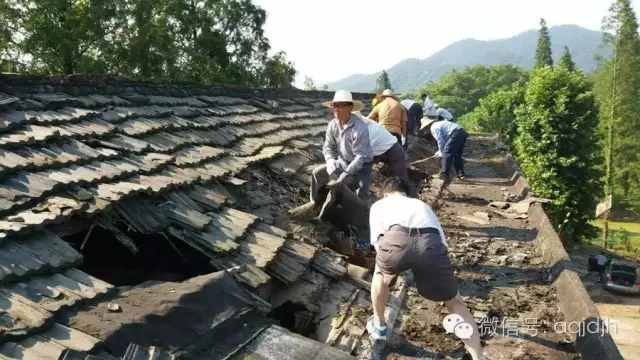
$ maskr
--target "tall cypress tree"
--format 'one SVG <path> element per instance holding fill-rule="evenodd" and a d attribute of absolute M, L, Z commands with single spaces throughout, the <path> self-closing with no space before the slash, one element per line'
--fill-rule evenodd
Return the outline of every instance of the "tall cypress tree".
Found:
<path fill-rule="evenodd" d="M 551 41 L 546 22 L 542 17 L 540 20 L 540 27 L 539 34 L 535 56 L 535 63 L 534 68 L 545 66 L 553 66 L 552 52 L 551 47 Z"/>
<path fill-rule="evenodd" d="M 558 65 L 566 67 L 567 69 L 571 71 L 575 71 L 576 67 L 569 50 L 568 46 L 564 45 L 564 51 L 561 57 L 558 62 Z"/>
<path fill-rule="evenodd" d="M 640 38 L 638 34 L 638 24 L 635 12 L 629 0 L 616 0 L 610 7 L 608 16 L 603 23 L 604 43 L 614 48 L 614 57 L 606 62 L 601 63 L 596 74 L 595 89 L 600 101 L 600 130 L 606 155 L 611 147 L 611 162 L 607 169 L 610 174 L 607 178 L 607 190 L 612 189 L 616 204 L 620 205 L 632 213 L 640 211 L 640 45 Z"/>
<path fill-rule="evenodd" d="M 392 89 L 391 83 L 388 75 L 386 71 L 384 69 L 381 74 L 378 78 L 376 82 L 376 86 L 374 90 L 375 93 L 378 94 L 382 93 L 385 89 Z"/>

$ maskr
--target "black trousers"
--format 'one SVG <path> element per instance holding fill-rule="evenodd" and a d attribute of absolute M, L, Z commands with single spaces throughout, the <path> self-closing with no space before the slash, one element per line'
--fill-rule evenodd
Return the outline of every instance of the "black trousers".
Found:
<path fill-rule="evenodd" d="M 464 176 L 464 167 L 463 154 L 465 145 L 468 135 L 464 129 L 460 128 L 452 133 L 445 145 L 442 152 L 442 175 L 444 179 L 450 178 L 451 168 L 454 167 L 458 176 Z"/>

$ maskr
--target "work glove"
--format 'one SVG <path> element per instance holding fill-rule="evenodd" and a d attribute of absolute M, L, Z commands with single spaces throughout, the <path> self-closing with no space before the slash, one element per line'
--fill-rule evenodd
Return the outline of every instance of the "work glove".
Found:
<path fill-rule="evenodd" d="M 435 157 L 440 158 L 442 157 L 442 155 L 441 151 L 437 151 L 435 154 Z"/>
<path fill-rule="evenodd" d="M 339 183 L 343 181 L 348 175 L 346 172 L 344 172 L 340 174 L 337 181 Z"/>
<path fill-rule="evenodd" d="M 406 144 L 406 137 L 404 136 L 402 136 L 401 139 L 402 146 L 405 146 Z"/>
<path fill-rule="evenodd" d="M 326 169 L 328 174 L 331 175 L 337 170 L 337 162 L 336 160 L 331 158 L 332 159 L 328 159 L 326 163 Z"/>

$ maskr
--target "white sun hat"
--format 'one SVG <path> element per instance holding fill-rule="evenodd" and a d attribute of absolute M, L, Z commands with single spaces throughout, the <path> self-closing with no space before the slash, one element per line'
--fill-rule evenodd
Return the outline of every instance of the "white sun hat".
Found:
<path fill-rule="evenodd" d="M 430 119 L 426 117 L 423 117 L 421 120 L 421 125 L 420 130 L 424 129 L 431 125 L 432 124 L 438 120 L 434 119 Z"/>
<path fill-rule="evenodd" d="M 330 108 L 332 107 L 332 103 L 337 102 L 348 102 L 353 103 L 353 107 L 352 111 L 361 111 L 364 107 L 364 103 L 358 100 L 354 100 L 350 91 L 346 90 L 337 90 L 332 101 L 324 102 L 323 105 Z"/>

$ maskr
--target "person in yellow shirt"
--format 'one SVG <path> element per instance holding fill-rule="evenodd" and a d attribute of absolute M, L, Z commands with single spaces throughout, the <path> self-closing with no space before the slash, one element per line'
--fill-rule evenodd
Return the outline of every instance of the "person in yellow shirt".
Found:
<path fill-rule="evenodd" d="M 399 144 L 402 146 L 402 137 L 406 137 L 407 119 L 407 115 L 406 111 L 390 89 L 386 89 L 380 96 L 376 98 L 377 102 L 368 117 L 373 120 L 379 123 L 388 131 L 395 136 Z"/>

